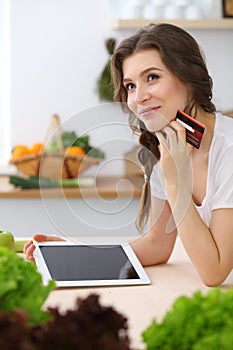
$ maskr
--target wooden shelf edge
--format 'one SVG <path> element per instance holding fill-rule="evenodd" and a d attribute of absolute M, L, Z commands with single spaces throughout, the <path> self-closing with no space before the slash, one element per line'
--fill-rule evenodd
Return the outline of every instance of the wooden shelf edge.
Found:
<path fill-rule="evenodd" d="M 112 19 L 112 29 L 126 29 L 142 27 L 147 25 L 151 23 L 170 23 L 184 28 L 191 29 L 212 29 L 210 30 L 219 29 L 233 29 L 233 18 L 224 18 L 220 19 L 209 19 L 191 20 L 187 20 L 183 19 L 177 20 L 155 19 L 156 20 L 150 19 Z"/>
<path fill-rule="evenodd" d="M 143 176 L 130 176 L 130 178 L 123 176 L 104 176 L 96 178 L 96 185 L 94 186 L 79 188 L 75 187 L 73 188 L 69 188 L 25 189 L 15 188 L 13 185 L 9 184 L 9 180 L 8 176 L 0 176 L 0 199 L 28 199 L 59 198 L 64 199 L 73 198 L 77 198 L 81 199 L 83 198 L 106 199 L 129 198 L 140 198 L 144 181 Z"/>

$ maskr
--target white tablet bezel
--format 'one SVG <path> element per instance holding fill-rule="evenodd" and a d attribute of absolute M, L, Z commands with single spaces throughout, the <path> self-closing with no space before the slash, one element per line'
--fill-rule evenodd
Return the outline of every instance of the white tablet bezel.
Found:
<path fill-rule="evenodd" d="M 140 278 L 134 279 L 126 279 L 108 280 L 104 280 L 66 281 L 67 280 L 60 281 L 56 281 L 57 287 L 89 287 L 97 286 L 138 285 L 144 285 L 152 283 L 149 278 L 138 259 L 131 247 L 128 243 L 105 243 L 93 242 L 88 245 L 95 246 L 121 246 L 133 266 L 139 277 Z M 36 248 L 34 252 L 34 256 L 36 264 L 38 271 L 42 274 L 43 283 L 46 285 L 52 278 L 46 263 L 40 250 L 40 246 L 76 246 L 84 245 L 80 243 L 76 243 L 65 241 L 60 241 L 56 242 L 52 241 L 50 242 L 34 242 Z"/>

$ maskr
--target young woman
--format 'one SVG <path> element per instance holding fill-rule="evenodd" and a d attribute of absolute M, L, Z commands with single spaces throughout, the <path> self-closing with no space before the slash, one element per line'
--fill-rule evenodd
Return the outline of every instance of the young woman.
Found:
<path fill-rule="evenodd" d="M 199 47 L 193 37 L 181 28 L 168 24 L 151 24 L 130 37 L 122 41 L 114 53 L 111 62 L 113 80 L 115 88 L 115 99 L 129 115 L 130 126 L 140 133 L 140 142 L 142 146 L 138 156 L 145 173 L 145 182 L 137 224 L 138 229 L 142 232 L 146 229 L 146 233 L 132 243 L 133 249 L 144 266 L 168 262 L 178 233 L 187 253 L 204 283 L 209 286 L 219 285 L 226 279 L 233 267 L 233 120 L 217 112 L 212 101 L 212 82 Z M 184 112 L 206 127 L 199 148 L 193 146 L 186 141 L 186 129 L 176 119 L 178 109 Z M 26 257 L 31 260 L 34 247 L 32 242 L 28 242 L 25 247 Z M 33 237 L 38 240 L 52 239 L 42 235 Z"/>

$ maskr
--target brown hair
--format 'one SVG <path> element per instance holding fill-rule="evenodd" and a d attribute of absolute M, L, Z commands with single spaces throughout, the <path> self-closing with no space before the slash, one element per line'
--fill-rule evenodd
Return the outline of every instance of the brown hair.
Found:
<path fill-rule="evenodd" d="M 129 123 L 132 129 L 141 133 L 139 141 L 142 145 L 138 155 L 139 160 L 144 168 L 145 176 L 146 179 L 141 200 L 141 205 L 136 223 L 138 230 L 142 231 L 147 221 L 150 207 L 150 178 L 154 164 L 160 159 L 160 153 L 158 147 L 159 142 L 155 135 L 141 127 L 139 120 L 127 107 L 127 91 L 123 84 L 123 73 L 122 66 L 125 59 L 135 53 L 142 50 L 153 49 L 158 51 L 163 62 L 170 71 L 185 85 L 189 86 L 192 95 L 190 100 L 184 111 L 194 117 L 196 117 L 197 107 L 201 107 L 205 112 L 213 112 L 216 110 L 212 101 L 212 80 L 208 72 L 203 55 L 200 48 L 194 38 L 186 31 L 174 25 L 163 23 L 161 24 L 151 24 L 141 29 L 134 35 L 122 41 L 113 54 L 111 61 L 111 71 L 115 91 L 114 96 L 115 101 L 120 102 L 123 110 L 129 114 Z"/>

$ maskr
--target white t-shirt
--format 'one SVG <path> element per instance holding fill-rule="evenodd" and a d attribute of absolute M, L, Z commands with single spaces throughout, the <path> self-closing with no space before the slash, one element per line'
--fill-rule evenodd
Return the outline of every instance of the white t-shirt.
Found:
<path fill-rule="evenodd" d="M 212 211 L 216 209 L 225 208 L 233 208 L 233 118 L 228 117 L 216 112 L 216 118 L 213 138 L 210 146 L 208 166 L 207 184 L 206 195 L 201 206 L 195 206 L 204 222 L 209 226 Z M 157 163 L 154 167 L 151 177 L 151 192 L 152 196 L 165 200 L 167 199 L 166 191 L 159 163 Z"/>

